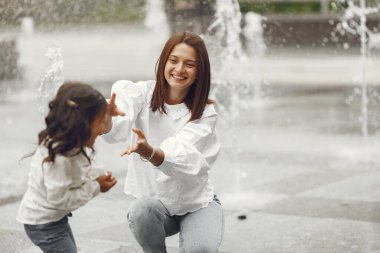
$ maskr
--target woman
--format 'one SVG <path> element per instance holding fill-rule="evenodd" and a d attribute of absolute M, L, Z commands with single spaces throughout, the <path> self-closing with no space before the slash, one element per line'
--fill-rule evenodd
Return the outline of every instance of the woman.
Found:
<path fill-rule="evenodd" d="M 215 129 L 217 117 L 212 100 L 208 99 L 210 88 L 210 64 L 205 44 L 200 37 L 188 32 L 174 34 L 166 43 L 157 64 L 156 73 L 156 81 L 149 81 L 134 83 L 127 81 L 118 81 L 113 85 L 110 103 L 112 115 L 122 115 L 125 111 L 125 117 L 114 117 L 113 121 L 109 120 L 107 129 L 108 133 L 104 135 L 105 140 L 110 143 L 131 141 L 132 145 L 122 154 L 129 155 L 125 193 L 138 198 L 131 203 L 128 213 L 129 226 L 136 239 L 145 252 L 166 252 L 165 237 L 180 233 L 180 249 L 184 252 L 217 252 L 223 236 L 224 228 L 224 218 L 222 208 L 209 181 L 209 172 L 217 157 L 220 148 Z"/>

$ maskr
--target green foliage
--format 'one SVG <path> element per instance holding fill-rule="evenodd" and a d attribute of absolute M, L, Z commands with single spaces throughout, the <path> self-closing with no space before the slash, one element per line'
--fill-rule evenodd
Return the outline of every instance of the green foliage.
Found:
<path fill-rule="evenodd" d="M 70 24 L 82 24 L 105 23 L 130 22 L 139 22 L 144 18 L 145 12 L 145 1 L 139 0 L 83 0 L 79 1 L 75 0 L 14 0 L 0 0 L 0 25 L 8 26 L 19 25 L 22 17 L 32 17 L 36 25 L 41 26 L 50 26 Z"/>
<path fill-rule="evenodd" d="M 108 0 L 109 1 L 102 1 L 102 3 L 94 8 L 90 15 L 94 21 L 102 23 L 126 22 L 134 22 L 141 21 L 144 17 L 145 14 L 144 9 L 145 6 L 143 1 L 139 1 L 140 5 L 136 0 L 134 5 L 135 6 L 131 5 L 132 0 L 128 5 L 122 1 L 117 2 Z"/>
<path fill-rule="evenodd" d="M 273 2 L 269 1 L 267 2 L 241 3 L 240 6 L 242 13 L 250 12 L 250 11 L 258 13 L 265 15 L 270 15 L 277 14 L 281 15 L 296 14 L 316 14 L 320 13 L 321 9 L 320 3 L 319 1 L 307 2 L 285 2 L 287 1 L 281 2 Z"/>

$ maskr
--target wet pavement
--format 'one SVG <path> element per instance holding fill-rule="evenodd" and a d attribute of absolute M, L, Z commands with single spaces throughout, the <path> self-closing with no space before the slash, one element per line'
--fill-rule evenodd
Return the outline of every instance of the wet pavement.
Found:
<path fill-rule="evenodd" d="M 361 100 L 354 87 L 356 69 L 344 69 L 342 65 L 350 66 L 357 63 L 358 55 L 334 55 L 335 71 L 324 71 L 322 67 L 327 65 L 328 54 L 320 52 L 311 56 L 305 53 L 269 55 L 262 65 L 265 84 L 261 88 L 261 99 L 246 100 L 233 117 L 227 112 L 221 112 L 218 130 L 222 145 L 222 150 L 218 161 L 211 174 L 212 181 L 225 209 L 225 233 L 220 252 L 236 253 L 255 252 L 292 253 L 296 252 L 321 253 L 380 253 L 380 160 L 378 155 L 380 144 L 378 125 L 378 95 L 376 86 L 370 88 L 369 139 L 365 141 L 361 133 Z M 79 37 L 72 41 L 77 36 L 60 34 L 39 36 L 19 46 L 25 51 L 27 47 L 35 49 L 24 53 L 22 57 L 31 86 L 20 91 L 11 91 L 3 98 L 0 107 L 1 137 L 0 168 L 3 175 L 0 194 L 0 252 L 20 252 L 33 253 L 41 252 L 28 241 L 22 227 L 15 219 L 20 197 L 25 189 L 29 159 L 19 162 L 19 158 L 33 149 L 37 139 L 37 133 L 42 126 L 42 119 L 38 111 L 37 94 L 34 88 L 47 63 L 43 55 L 50 41 L 57 40 L 62 43 L 65 62 L 67 79 L 94 82 L 106 94 L 112 81 L 123 77 L 133 80 L 152 78 L 155 59 L 146 60 L 148 55 L 161 50 L 157 43 L 145 51 L 140 48 L 127 52 L 121 49 L 131 47 L 128 43 L 145 40 L 148 35 L 136 32 L 131 38 L 109 32 L 110 36 Z M 122 193 L 127 162 L 119 156 L 122 145 L 109 145 L 98 139 L 96 146 L 98 159 L 105 169 L 111 169 L 120 182 L 110 192 L 100 195 L 75 212 L 70 221 L 80 252 L 106 252 L 110 253 L 141 252 L 127 225 L 126 211 L 132 199 Z M 167 238 L 168 252 L 178 252 L 178 236 Z M 74 51 L 77 40 L 93 45 Z M 375 85 L 379 79 L 374 71 L 369 77 Z M 370 70 L 380 66 L 373 60 Z M 237 215 L 245 215 L 247 219 L 239 220 Z M 135 74 L 130 79 L 129 73 Z"/>

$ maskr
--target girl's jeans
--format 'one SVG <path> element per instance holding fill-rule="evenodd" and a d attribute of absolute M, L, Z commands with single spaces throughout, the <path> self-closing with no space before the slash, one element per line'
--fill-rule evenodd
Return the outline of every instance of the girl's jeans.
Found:
<path fill-rule="evenodd" d="M 127 216 L 130 228 L 136 239 L 146 253 L 157 253 L 166 252 L 165 237 L 173 235 L 180 232 L 180 252 L 206 253 L 217 252 L 222 240 L 224 229 L 224 219 L 223 210 L 219 201 L 216 197 L 208 206 L 197 211 L 178 216 L 170 216 L 167 210 L 160 200 L 149 197 L 142 197 L 133 201 L 130 206 Z"/>
<path fill-rule="evenodd" d="M 68 217 L 66 216 L 58 221 L 40 225 L 31 225 L 25 224 L 24 227 L 27 235 L 35 245 L 36 245 L 45 253 L 61 252 L 70 253 L 77 253 L 76 245 L 71 229 L 68 222 Z"/>

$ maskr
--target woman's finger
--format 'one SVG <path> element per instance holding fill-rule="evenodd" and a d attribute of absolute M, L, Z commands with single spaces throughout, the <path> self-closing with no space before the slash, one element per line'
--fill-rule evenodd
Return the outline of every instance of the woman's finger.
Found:
<path fill-rule="evenodd" d="M 130 153 L 129 154 L 129 150 L 130 149 L 126 150 L 125 151 L 121 153 L 121 156 L 129 155 Z"/>
<path fill-rule="evenodd" d="M 112 106 L 117 106 L 115 104 L 116 94 L 114 93 L 113 92 L 109 101 L 109 105 Z"/>
<path fill-rule="evenodd" d="M 121 154 L 121 156 L 128 155 L 129 155 L 134 152 L 137 151 L 138 147 L 137 145 L 134 145 L 130 147 L 125 151 Z"/>
<path fill-rule="evenodd" d="M 116 114 L 119 116 L 125 116 L 126 114 L 122 111 L 116 107 L 115 110 L 116 108 Z"/>
<path fill-rule="evenodd" d="M 141 130 L 136 128 L 133 128 L 132 131 L 137 134 L 138 138 L 142 138 L 145 139 L 145 136 Z"/>
<path fill-rule="evenodd" d="M 130 155 L 131 151 L 130 153 L 131 147 L 129 147 L 129 148 L 125 150 L 125 151 L 121 153 L 121 156 L 128 155 Z"/>

